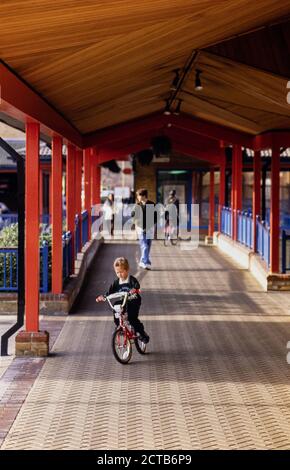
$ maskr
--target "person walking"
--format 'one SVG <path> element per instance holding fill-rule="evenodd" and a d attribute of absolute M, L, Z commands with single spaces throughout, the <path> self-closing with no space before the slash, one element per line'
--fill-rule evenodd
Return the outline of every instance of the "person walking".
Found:
<path fill-rule="evenodd" d="M 152 268 L 152 264 L 150 258 L 150 253 L 152 242 L 154 235 L 156 220 L 156 214 L 154 210 L 155 203 L 148 199 L 148 191 L 144 188 L 140 188 L 136 193 L 137 202 L 134 209 L 132 213 L 132 217 L 134 218 L 135 226 L 139 242 L 141 252 L 139 266 L 144 269 L 151 270 Z M 151 208 L 152 210 L 151 214 L 149 214 Z"/>

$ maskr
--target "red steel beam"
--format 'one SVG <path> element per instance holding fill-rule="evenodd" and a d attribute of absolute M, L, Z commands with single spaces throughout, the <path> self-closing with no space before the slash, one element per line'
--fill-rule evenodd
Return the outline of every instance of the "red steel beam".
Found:
<path fill-rule="evenodd" d="M 221 140 L 228 144 L 236 144 L 251 148 L 253 145 L 253 137 L 249 134 L 231 129 L 224 126 L 194 118 L 192 116 L 184 114 L 177 116 L 172 115 L 168 116 L 158 113 L 149 115 L 98 131 L 91 134 L 87 134 L 83 136 L 85 146 L 95 145 L 100 146 L 116 140 L 129 139 L 138 133 L 148 130 L 158 129 L 162 127 L 173 126 L 176 128 L 184 130 L 193 134 L 198 134 L 211 139 L 220 141 Z"/>

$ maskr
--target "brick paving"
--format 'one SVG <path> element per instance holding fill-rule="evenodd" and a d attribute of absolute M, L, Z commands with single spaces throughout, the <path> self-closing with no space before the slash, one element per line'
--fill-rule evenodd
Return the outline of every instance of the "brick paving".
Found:
<path fill-rule="evenodd" d="M 81 296 L 72 313 L 67 319 L 55 343 L 52 356 L 45 361 L 2 445 L 2 449 L 285 449 L 290 448 L 290 418 L 289 367 L 286 360 L 286 343 L 290 340 L 289 293 L 264 293 L 251 275 L 233 263 L 213 247 L 200 246 L 196 251 L 183 251 L 176 247 L 164 247 L 156 241 L 151 252 L 155 270 L 139 272 L 136 264 L 138 248 L 133 242 L 120 246 L 113 242 L 102 247 L 89 273 Z M 111 352 L 112 317 L 105 304 L 95 304 L 95 295 L 104 292 L 112 277 L 111 265 L 114 258 L 120 255 L 128 256 L 133 271 L 141 281 L 143 293 L 142 318 L 151 337 L 148 356 L 141 356 L 134 350 L 131 363 L 125 367 L 117 363 Z"/>
<path fill-rule="evenodd" d="M 1 369 L 0 384 L 0 446 L 10 429 L 33 384 L 45 362 L 44 358 L 13 358 L 12 354 L 15 348 L 14 340 L 16 333 L 9 339 L 8 348 L 8 356 L 0 358 Z M 50 331 L 50 343 L 53 348 L 53 346 L 59 334 L 64 323 L 64 317 L 58 318 L 53 318 L 41 319 L 40 323 L 41 329 Z M 12 325 L 13 321 L 10 316 L 3 319 L 2 317 L 1 330 L 3 332 Z"/>

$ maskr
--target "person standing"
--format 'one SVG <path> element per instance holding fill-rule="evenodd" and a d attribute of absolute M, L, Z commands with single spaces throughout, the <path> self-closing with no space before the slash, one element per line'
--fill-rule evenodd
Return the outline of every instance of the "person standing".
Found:
<path fill-rule="evenodd" d="M 109 238 L 114 234 L 114 194 L 110 193 L 105 201 L 103 206 L 104 218 L 103 223 L 104 221 L 104 228 L 105 236 Z"/>
<path fill-rule="evenodd" d="M 175 214 L 172 214 L 172 212 L 170 213 L 174 216 L 173 218 L 174 222 L 176 219 L 176 224 L 174 224 L 172 228 L 173 230 L 174 235 L 178 236 L 179 226 L 179 207 L 180 203 L 179 200 L 176 195 L 176 191 L 177 190 L 173 189 L 169 192 L 169 196 L 166 202 L 168 209 L 168 206 L 174 205 L 176 209 L 175 210 Z M 169 212 L 170 211 L 166 210 L 165 215 L 165 226 L 168 227 L 170 221 Z"/>
<path fill-rule="evenodd" d="M 152 270 L 152 264 L 150 258 L 150 253 L 152 242 L 153 237 L 154 239 L 154 234 L 156 219 L 156 214 L 154 210 L 155 203 L 148 199 L 148 192 L 146 188 L 142 188 L 136 191 L 137 202 L 135 208 L 132 213 L 132 217 L 134 217 L 136 231 L 138 236 L 141 254 L 140 255 L 140 259 L 139 266 L 145 269 Z M 148 210 L 152 209 L 150 216 Z"/>

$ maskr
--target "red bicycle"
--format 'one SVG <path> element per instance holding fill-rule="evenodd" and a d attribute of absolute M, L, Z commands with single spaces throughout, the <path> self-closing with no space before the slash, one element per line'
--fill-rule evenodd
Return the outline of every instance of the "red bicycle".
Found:
<path fill-rule="evenodd" d="M 119 292 L 104 297 L 113 311 L 115 318 L 119 319 L 119 325 L 113 334 L 112 339 L 112 347 L 114 356 L 119 363 L 126 364 L 129 362 L 132 356 L 132 345 L 134 342 L 137 350 L 140 354 L 146 354 L 146 345 L 135 332 L 133 328 L 129 323 L 126 311 L 126 306 L 128 299 L 128 295 L 133 292 Z M 111 300 L 122 300 L 121 305 L 120 303 L 113 305 Z"/>

